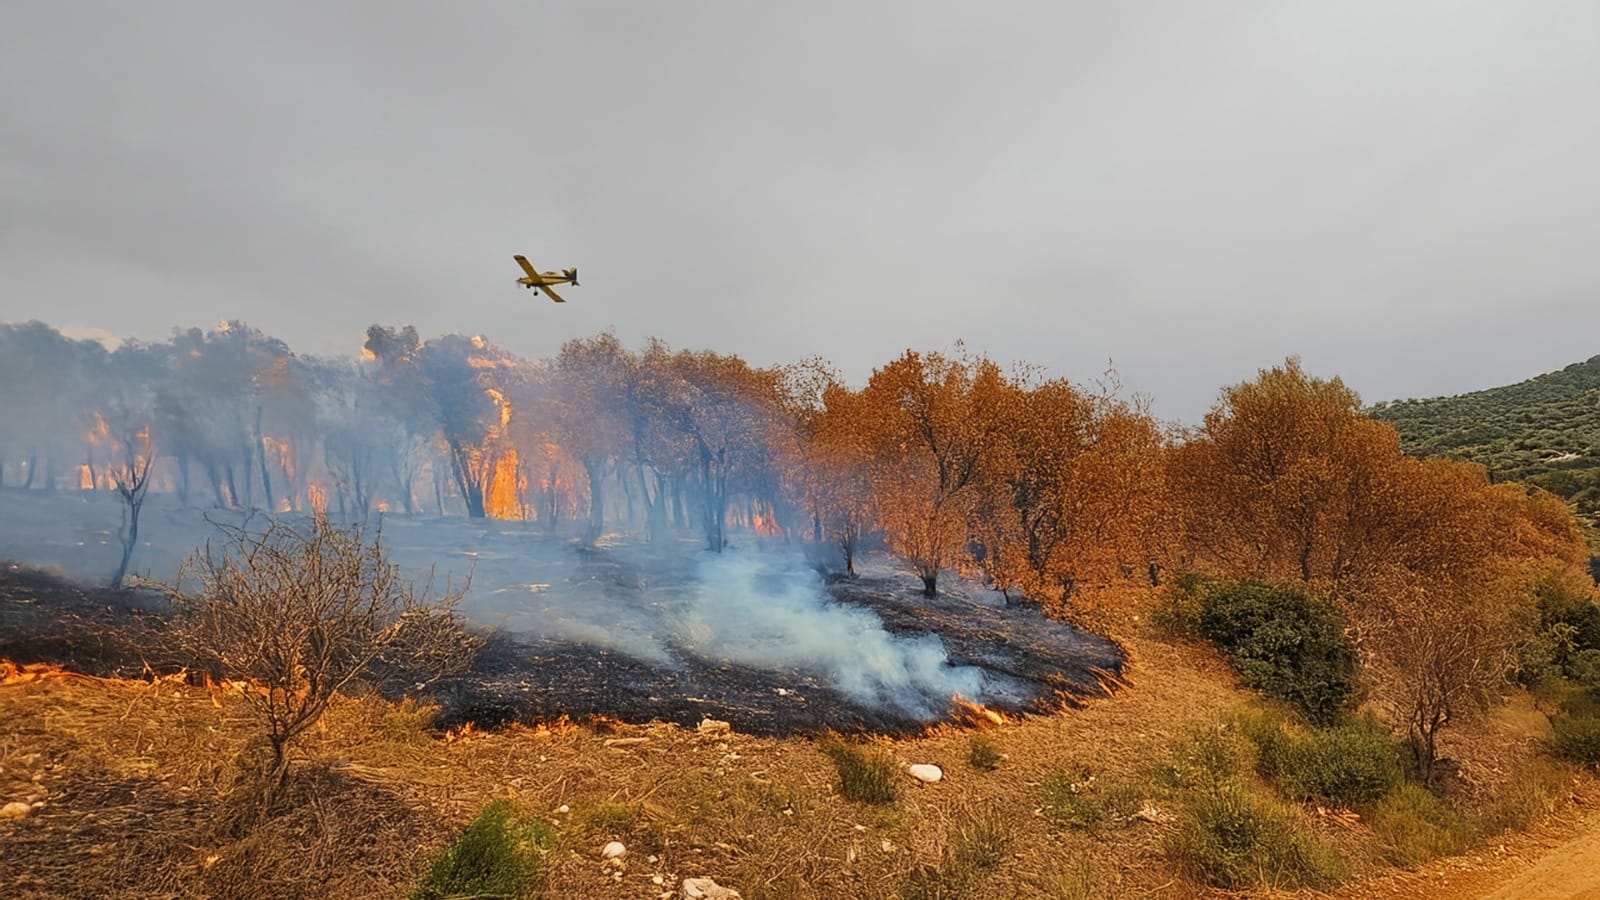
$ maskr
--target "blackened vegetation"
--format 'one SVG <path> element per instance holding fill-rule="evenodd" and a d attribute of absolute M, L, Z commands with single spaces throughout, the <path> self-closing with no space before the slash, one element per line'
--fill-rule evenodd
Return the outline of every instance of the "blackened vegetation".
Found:
<path fill-rule="evenodd" d="M 160 668 L 166 662 L 154 648 L 159 646 L 168 607 L 164 597 L 149 591 L 80 586 L 56 575 L 10 563 L 0 563 L 0 658 L 20 663 L 51 663 L 82 673 L 100 676 L 138 677 L 147 667 Z"/>
<path fill-rule="evenodd" d="M 765 736 L 828 732 L 914 735 L 941 721 L 970 721 L 971 712 L 952 704 L 943 717 L 929 720 L 861 703 L 831 686 L 823 673 L 800 668 L 767 669 L 675 651 L 670 664 L 656 664 L 612 650 L 555 639 L 499 633 L 480 649 L 473 671 L 441 691 L 441 727 L 470 722 L 485 728 L 513 722 L 550 722 L 565 716 L 573 720 L 617 719 L 627 722 L 668 721 L 691 727 L 706 718 L 728 721 L 739 732 Z M 831 584 L 828 590 L 839 603 L 872 608 L 892 635 L 937 635 L 948 649 L 950 665 L 982 668 L 990 695 L 986 708 L 1009 714 L 1043 714 L 1106 694 L 1121 683 L 1123 655 L 1113 642 L 1049 619 L 1033 606 L 997 607 L 953 597 L 927 598 L 907 579 L 865 577 Z"/>
<path fill-rule="evenodd" d="M 668 721 L 691 727 L 707 717 L 727 721 L 740 732 L 768 736 L 818 732 L 914 734 L 937 722 L 863 704 L 835 689 L 821 671 L 763 668 L 699 656 L 676 647 L 669 662 L 652 662 L 614 650 L 557 638 L 499 633 L 487 639 L 468 674 L 436 684 L 429 693 L 441 703 L 440 728 L 471 722 L 481 727 L 554 721 L 564 716 L 579 722 L 613 719 L 628 722 Z M 990 695 L 987 708 L 1010 714 L 1044 713 L 1106 694 L 1120 682 L 1123 655 L 1112 642 L 1047 618 L 1033 605 L 998 607 L 949 596 L 925 599 L 913 578 L 865 577 L 832 583 L 828 589 L 838 603 L 872 608 L 892 635 L 938 635 L 948 651 L 951 665 L 982 667 Z M 0 657 L 19 662 L 50 662 L 90 674 L 127 677 L 181 668 L 181 660 L 160 655 L 168 614 L 164 598 L 145 592 L 84 588 L 51 575 L 12 565 L 0 565 Z M 966 721 L 971 713 L 952 705 L 943 721 Z"/>

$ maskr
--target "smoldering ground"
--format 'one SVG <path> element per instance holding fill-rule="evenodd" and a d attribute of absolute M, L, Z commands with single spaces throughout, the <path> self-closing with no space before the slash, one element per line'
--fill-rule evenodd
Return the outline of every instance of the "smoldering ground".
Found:
<path fill-rule="evenodd" d="M 611 717 L 628 721 L 659 719 L 692 725 L 707 717 L 729 721 L 743 732 L 774 734 L 823 730 L 905 732 L 963 713 L 954 697 L 1006 712 L 1043 711 L 1097 692 L 1121 670 L 1121 656 L 1113 644 L 956 582 L 950 595 L 931 601 L 920 596 L 920 582 L 888 560 L 870 562 L 859 579 L 827 582 L 796 547 L 746 542 L 718 555 L 692 539 L 651 544 L 618 536 L 591 548 L 522 523 L 390 517 L 377 526 L 391 557 L 418 581 L 432 576 L 436 589 L 471 581 L 462 609 L 473 622 L 494 632 L 471 673 L 437 688 L 445 724 Z M 92 581 L 115 559 L 116 500 L 109 496 L 0 494 L 0 556 Z M 135 567 L 155 579 L 171 578 L 183 556 L 206 540 L 211 520 L 239 514 L 183 508 L 156 496 Z"/>

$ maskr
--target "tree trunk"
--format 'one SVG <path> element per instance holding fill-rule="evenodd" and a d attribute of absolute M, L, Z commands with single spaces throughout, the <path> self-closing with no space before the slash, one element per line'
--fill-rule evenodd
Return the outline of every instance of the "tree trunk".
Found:
<path fill-rule="evenodd" d="M 190 477 L 188 460 L 186 456 L 180 455 L 175 459 L 178 469 L 177 491 L 180 505 L 185 507 L 189 506 L 190 484 Z"/>
<path fill-rule="evenodd" d="M 450 444 L 452 467 L 457 484 L 467 508 L 468 518 L 479 519 L 486 518 L 483 494 L 483 485 L 474 478 L 467 459 L 465 449 L 453 440 Z"/>
<path fill-rule="evenodd" d="M 136 497 L 125 490 L 122 492 L 124 503 L 124 514 L 127 527 L 121 535 L 123 548 L 120 562 L 111 582 L 112 589 L 120 589 L 137 545 L 140 514 L 144 497 L 141 491 Z"/>
<path fill-rule="evenodd" d="M 255 422 L 256 446 L 260 457 L 261 473 L 261 479 L 264 492 L 264 498 L 267 510 L 275 512 L 275 504 L 269 469 L 269 464 L 265 444 L 265 437 L 262 430 L 263 407 L 258 404 L 256 412 Z"/>
<path fill-rule="evenodd" d="M 587 457 L 581 461 L 589 480 L 590 507 L 588 524 L 586 528 L 584 540 L 586 544 L 593 545 L 603 532 L 604 512 L 604 500 L 603 485 L 605 464 L 603 459 Z"/>

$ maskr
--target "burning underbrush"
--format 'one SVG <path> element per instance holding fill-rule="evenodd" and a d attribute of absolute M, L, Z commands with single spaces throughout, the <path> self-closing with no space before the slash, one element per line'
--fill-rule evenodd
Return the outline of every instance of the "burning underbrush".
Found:
<path fill-rule="evenodd" d="M 1115 644 L 951 579 L 957 592 L 930 601 L 886 559 L 866 564 L 861 578 L 824 580 L 795 552 L 755 549 L 711 555 L 685 545 L 614 542 L 600 550 L 508 532 L 472 535 L 471 550 L 453 556 L 471 564 L 472 589 L 462 609 L 488 636 L 469 673 L 428 685 L 424 692 L 440 706 L 438 726 L 604 720 L 640 723 L 658 720 L 692 726 L 706 718 L 726 721 L 744 733 L 774 736 L 829 731 L 913 735 L 945 721 L 984 728 L 1013 716 L 1050 712 L 1108 692 L 1120 682 L 1123 658 Z M 24 566 L 0 566 L 0 657 L 20 663 L 50 663 L 88 674 L 134 678 L 198 667 L 170 649 L 168 599 L 151 592 L 95 590 Z M 435 533 L 399 528 L 384 540 L 413 572 L 441 554 Z M 387 686 L 393 697 L 425 689 L 409 681 Z"/>
<path fill-rule="evenodd" d="M 1112 642 L 1043 616 L 1034 606 L 995 605 L 957 596 L 932 601 L 886 566 L 824 586 L 812 572 L 800 573 L 769 558 L 703 560 L 682 578 L 639 569 L 635 559 L 621 554 L 585 565 L 604 569 L 604 583 L 640 593 L 617 611 L 646 607 L 658 614 L 643 646 L 621 642 L 608 646 L 554 634 L 498 632 L 487 641 L 469 675 L 446 686 L 440 695 L 445 726 L 471 721 L 485 728 L 503 723 L 612 718 L 632 723 L 658 720 L 691 726 L 706 718 L 727 721 L 739 732 L 770 736 L 820 732 L 916 734 L 945 721 L 982 728 L 1016 716 L 1051 712 L 1109 692 L 1121 681 L 1122 653 Z"/>

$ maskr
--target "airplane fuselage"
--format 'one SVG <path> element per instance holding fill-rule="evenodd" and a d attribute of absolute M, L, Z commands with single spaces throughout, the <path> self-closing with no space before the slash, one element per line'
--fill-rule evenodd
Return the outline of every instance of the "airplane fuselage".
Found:
<path fill-rule="evenodd" d="M 542 273 L 536 277 L 523 277 L 518 279 L 518 283 L 530 288 L 547 285 L 554 285 L 572 283 L 577 283 L 571 278 L 565 277 L 557 273 Z"/>

